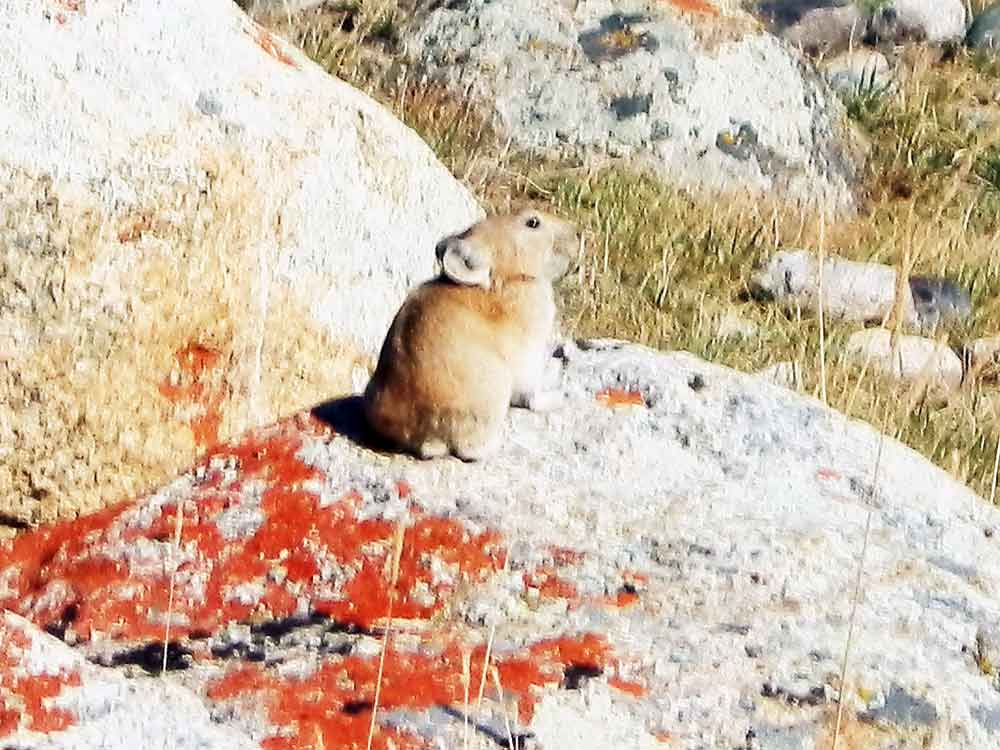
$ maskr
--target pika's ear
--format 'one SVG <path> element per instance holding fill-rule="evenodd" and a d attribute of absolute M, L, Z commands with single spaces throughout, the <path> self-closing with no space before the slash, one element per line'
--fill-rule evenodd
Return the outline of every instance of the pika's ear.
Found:
<path fill-rule="evenodd" d="M 442 265 L 442 270 L 447 277 L 458 284 L 488 288 L 490 283 L 490 265 L 486 256 L 469 243 L 457 237 L 453 237 L 442 241 L 436 248 L 436 253 Z"/>

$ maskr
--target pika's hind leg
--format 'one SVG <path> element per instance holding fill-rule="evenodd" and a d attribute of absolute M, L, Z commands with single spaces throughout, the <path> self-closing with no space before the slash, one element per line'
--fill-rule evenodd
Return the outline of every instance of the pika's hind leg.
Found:
<path fill-rule="evenodd" d="M 498 428 L 491 434 L 479 440 L 467 440 L 456 444 L 454 448 L 454 454 L 464 462 L 475 462 L 484 460 L 492 457 L 498 453 L 503 439 L 502 430 Z"/>
<path fill-rule="evenodd" d="M 417 454 L 421 459 L 428 460 L 442 457 L 448 455 L 449 451 L 447 444 L 443 441 L 439 439 L 429 439 L 418 445 Z"/>
<path fill-rule="evenodd" d="M 496 454 L 502 445 L 510 396 L 506 397 L 493 395 L 487 403 L 480 403 L 480 408 L 457 419 L 453 425 L 451 441 L 454 455 L 467 462 L 484 460 Z M 507 385 L 507 394 L 511 393 Z"/>

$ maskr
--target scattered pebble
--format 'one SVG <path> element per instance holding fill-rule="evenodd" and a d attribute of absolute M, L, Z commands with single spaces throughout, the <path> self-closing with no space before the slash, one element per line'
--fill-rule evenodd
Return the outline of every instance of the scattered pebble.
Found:
<path fill-rule="evenodd" d="M 849 358 L 861 365 L 868 363 L 870 368 L 899 380 L 915 383 L 924 382 L 933 389 L 955 390 L 962 384 L 963 370 L 961 359 L 947 346 L 932 339 L 917 336 L 900 334 L 897 355 L 892 357 L 891 332 L 883 328 L 874 328 L 856 332 L 849 339 L 846 346 L 846 352 Z"/>

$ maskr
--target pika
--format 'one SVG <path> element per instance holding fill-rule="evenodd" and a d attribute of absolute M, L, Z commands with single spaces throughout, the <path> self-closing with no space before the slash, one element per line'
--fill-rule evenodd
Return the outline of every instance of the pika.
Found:
<path fill-rule="evenodd" d="M 370 427 L 384 439 L 424 459 L 453 455 L 467 462 L 491 457 L 502 444 L 504 424 L 510 405 L 543 412 L 559 407 L 563 394 L 546 388 L 546 374 L 557 317 L 553 284 L 567 273 L 581 241 L 575 226 L 550 214 L 531 209 L 481 220 L 460 233 L 441 239 L 435 249 L 440 274 L 411 291 L 392 321 L 373 374 L 363 396 L 364 413 Z"/>

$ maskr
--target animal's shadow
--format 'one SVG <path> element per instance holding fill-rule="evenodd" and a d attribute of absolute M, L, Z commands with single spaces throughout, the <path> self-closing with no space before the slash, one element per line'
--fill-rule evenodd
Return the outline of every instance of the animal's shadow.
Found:
<path fill-rule="evenodd" d="M 332 428 L 339 435 L 346 438 L 360 447 L 384 454 L 409 455 L 399 447 L 384 439 L 373 430 L 364 415 L 363 400 L 360 394 L 324 401 L 313 407 L 310 412 L 316 419 Z"/>

